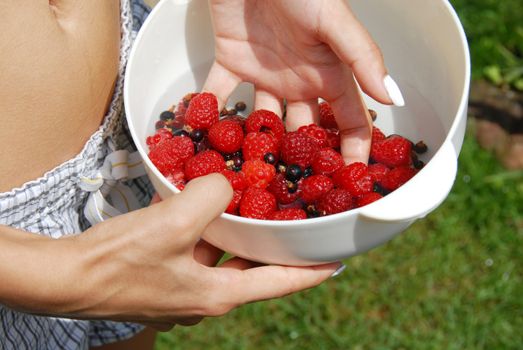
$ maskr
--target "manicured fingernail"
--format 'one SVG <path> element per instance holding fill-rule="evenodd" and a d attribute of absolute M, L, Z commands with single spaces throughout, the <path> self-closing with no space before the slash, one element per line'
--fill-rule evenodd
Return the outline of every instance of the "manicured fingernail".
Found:
<path fill-rule="evenodd" d="M 390 75 L 387 75 L 383 80 L 385 88 L 388 94 L 394 105 L 399 106 L 404 106 L 405 102 L 402 94 L 398 86 L 395 81 L 394 81 Z"/>
<path fill-rule="evenodd" d="M 344 264 L 342 264 L 339 268 L 332 273 L 331 278 L 333 278 L 339 275 L 346 269 L 346 265 Z"/>

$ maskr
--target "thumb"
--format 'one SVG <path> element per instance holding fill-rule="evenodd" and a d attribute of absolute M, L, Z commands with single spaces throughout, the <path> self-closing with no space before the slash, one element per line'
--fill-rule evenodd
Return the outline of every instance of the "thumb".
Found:
<path fill-rule="evenodd" d="M 224 212 L 232 198 L 233 191 L 227 179 L 222 174 L 211 174 L 206 176 L 197 178 L 189 182 L 181 193 L 175 195 L 168 199 L 156 205 L 164 207 L 166 217 L 172 217 L 172 219 L 198 237 L 210 222 Z"/>

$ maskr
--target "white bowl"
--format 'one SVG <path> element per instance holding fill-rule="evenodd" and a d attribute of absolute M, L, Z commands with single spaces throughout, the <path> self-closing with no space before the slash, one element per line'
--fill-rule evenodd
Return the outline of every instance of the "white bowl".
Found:
<path fill-rule="evenodd" d="M 447 0 L 355 0 L 350 2 L 352 9 L 367 28 L 382 50 L 389 71 L 402 89 L 407 106 L 399 108 L 380 105 L 369 99 L 366 103 L 378 112 L 377 124 L 386 134 L 395 133 L 403 135 L 414 141 L 423 140 L 429 145 L 429 151 L 422 159 L 429 162 L 417 175 L 402 187 L 380 200 L 367 206 L 331 216 L 290 222 L 255 220 L 224 214 L 211 223 L 203 237 L 212 244 L 232 254 L 260 262 L 293 265 L 308 265 L 334 261 L 358 254 L 383 244 L 434 209 L 446 198 L 453 184 L 457 169 L 457 159 L 464 136 L 470 75 L 470 61 L 466 38 L 458 17 Z M 160 174 L 147 157 L 146 136 L 152 134 L 154 122 L 160 112 L 179 100 L 185 93 L 200 90 L 215 54 L 210 16 L 206 0 L 163 0 L 156 6 L 143 26 L 137 38 L 127 67 L 124 91 L 126 112 L 131 133 L 144 160 L 148 174 L 160 196 L 164 198 L 179 191 Z M 252 107 L 252 86 L 243 83 L 230 100 L 242 100 Z"/>

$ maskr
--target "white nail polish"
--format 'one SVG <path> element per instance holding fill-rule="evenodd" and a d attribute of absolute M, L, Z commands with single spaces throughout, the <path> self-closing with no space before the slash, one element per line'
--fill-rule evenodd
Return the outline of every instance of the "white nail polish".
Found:
<path fill-rule="evenodd" d="M 332 273 L 331 278 L 335 277 L 339 275 L 346 269 L 346 265 L 344 264 L 342 264 L 337 270 Z"/>
<path fill-rule="evenodd" d="M 394 81 L 390 75 L 387 75 L 383 80 L 385 88 L 388 94 L 394 105 L 399 106 L 404 106 L 405 102 L 402 94 L 398 86 L 395 81 Z"/>

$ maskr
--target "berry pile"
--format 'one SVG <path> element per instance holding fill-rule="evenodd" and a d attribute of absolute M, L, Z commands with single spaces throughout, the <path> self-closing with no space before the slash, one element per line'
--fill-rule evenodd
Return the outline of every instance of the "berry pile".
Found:
<path fill-rule="evenodd" d="M 378 127 L 373 127 L 369 165 L 360 162 L 345 165 L 339 150 L 340 145 L 339 132 L 332 110 L 326 102 L 319 103 L 320 125 L 301 126 L 297 131 L 286 132 L 284 124 L 276 114 L 266 110 L 255 110 L 245 118 L 238 114 L 246 109 L 245 103 L 239 101 L 233 109 L 219 111 L 216 97 L 209 93 L 192 93 L 187 95 L 175 106 L 159 115 L 154 135 L 147 137 L 146 143 L 149 147 L 149 157 L 161 173 L 180 190 L 184 188 L 186 181 L 215 172 L 223 174 L 231 184 L 235 194 L 225 212 L 250 218 L 270 220 L 295 220 L 335 214 L 372 203 L 401 186 L 416 174 L 424 165 L 416 155 L 427 151 L 427 146 L 421 141 L 416 144 L 399 135 L 386 136 Z M 371 114 L 374 120 L 377 114 L 372 110 Z"/>

